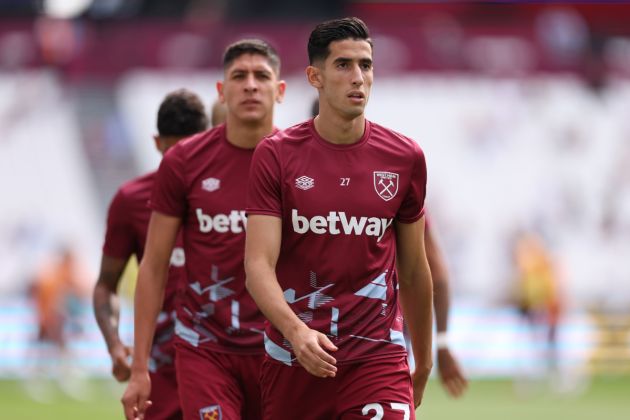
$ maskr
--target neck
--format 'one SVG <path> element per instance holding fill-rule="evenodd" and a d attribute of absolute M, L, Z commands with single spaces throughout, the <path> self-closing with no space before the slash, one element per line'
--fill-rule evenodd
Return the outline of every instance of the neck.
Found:
<path fill-rule="evenodd" d="M 331 112 L 321 112 L 314 120 L 315 129 L 322 138 L 331 143 L 336 144 L 352 144 L 358 142 L 364 134 L 365 128 L 365 115 L 363 114 L 351 119 L 346 119 L 338 115 Z"/>
<path fill-rule="evenodd" d="M 261 122 L 249 123 L 245 123 L 232 119 L 228 116 L 226 123 L 226 136 L 229 143 L 240 148 L 249 149 L 255 148 L 260 141 L 266 136 L 271 134 L 273 130 L 272 118 Z"/>

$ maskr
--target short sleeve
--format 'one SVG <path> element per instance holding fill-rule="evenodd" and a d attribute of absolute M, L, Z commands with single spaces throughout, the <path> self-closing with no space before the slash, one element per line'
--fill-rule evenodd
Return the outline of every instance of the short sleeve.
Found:
<path fill-rule="evenodd" d="M 109 257 L 127 260 L 135 251 L 135 242 L 133 228 L 130 223 L 129 210 L 125 196 L 120 189 L 111 202 L 108 212 L 105 240 L 103 246 L 103 254 Z"/>
<path fill-rule="evenodd" d="M 251 163 L 247 199 L 247 213 L 252 214 L 269 215 L 281 217 L 282 213 L 281 174 L 281 169 L 279 156 L 272 140 L 265 139 L 257 146 Z"/>
<path fill-rule="evenodd" d="M 402 223 L 412 223 L 420 219 L 424 213 L 424 204 L 426 195 L 427 175 L 426 163 L 423 151 L 416 145 L 414 145 L 415 158 L 408 190 L 395 218 Z"/>
<path fill-rule="evenodd" d="M 175 146 L 165 154 L 157 172 L 156 180 L 149 205 L 152 210 L 171 216 L 184 218 L 187 210 L 187 202 L 186 198 L 187 190 L 187 186 L 185 181 L 183 160 L 180 152 L 182 149 Z"/>

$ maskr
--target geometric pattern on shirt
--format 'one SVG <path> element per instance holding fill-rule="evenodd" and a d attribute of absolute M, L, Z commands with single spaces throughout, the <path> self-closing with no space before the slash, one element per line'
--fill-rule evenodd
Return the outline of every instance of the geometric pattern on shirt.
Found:
<path fill-rule="evenodd" d="M 312 288 L 316 290 L 300 297 L 296 297 L 296 293 L 295 289 L 290 288 L 284 291 L 285 300 L 290 304 L 298 302 L 303 300 L 308 299 L 308 308 L 313 309 L 319 308 L 327 303 L 332 302 L 334 298 L 323 293 L 324 290 L 334 285 L 334 282 L 323 286 L 318 286 L 317 275 L 311 271 L 309 275 L 309 283 Z"/>
<path fill-rule="evenodd" d="M 386 279 L 387 271 L 383 272 L 385 273 L 380 274 L 377 278 L 373 280 L 365 286 L 355 293 L 355 295 L 360 296 L 366 297 L 372 299 L 386 300 L 387 290 L 387 286 Z"/>
<path fill-rule="evenodd" d="M 321 292 L 334 285 L 334 283 L 330 283 L 324 286 L 319 286 L 316 273 L 309 271 L 309 284 L 315 291 L 298 298 L 296 298 L 296 294 L 294 289 L 287 289 L 284 293 L 285 300 L 290 304 L 306 299 L 308 299 L 308 303 L 307 308 L 312 309 L 316 309 L 334 300 L 334 298 Z M 307 310 L 297 314 L 297 317 L 306 324 L 313 322 L 314 314 L 312 310 Z"/>
<path fill-rule="evenodd" d="M 405 346 L 404 334 L 400 331 L 390 329 L 390 335 L 389 339 L 379 338 L 379 339 L 362 336 L 354 335 L 349 335 L 349 337 L 367 341 L 374 342 L 381 342 L 388 343 L 400 346 L 404 348 Z"/>
<path fill-rule="evenodd" d="M 205 288 L 202 288 L 200 283 L 197 282 L 190 284 L 191 289 L 199 295 L 203 295 L 204 293 L 209 292 L 209 298 L 211 302 L 216 302 L 225 298 L 235 293 L 234 291 L 224 286 L 229 283 L 233 281 L 235 277 L 229 277 L 225 279 L 219 279 L 219 271 L 217 266 L 212 265 L 211 278 L 216 284 L 211 285 Z"/>

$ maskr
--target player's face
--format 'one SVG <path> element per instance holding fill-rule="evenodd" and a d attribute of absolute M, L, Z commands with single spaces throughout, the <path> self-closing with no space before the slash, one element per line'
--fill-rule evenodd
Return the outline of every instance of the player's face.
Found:
<path fill-rule="evenodd" d="M 266 57 L 258 54 L 244 54 L 235 59 L 225 71 L 225 80 L 218 83 L 219 96 L 221 101 L 226 104 L 227 112 L 240 121 L 257 123 L 272 118 L 274 102 L 281 100 L 284 92 L 284 83 L 279 81 Z"/>
<path fill-rule="evenodd" d="M 329 45 L 330 53 L 324 63 L 321 73 L 321 92 L 327 105 L 341 115 L 347 118 L 354 118 L 362 114 L 367 104 L 373 81 L 372 49 L 369 43 L 364 40 L 347 39 L 333 42 Z"/>

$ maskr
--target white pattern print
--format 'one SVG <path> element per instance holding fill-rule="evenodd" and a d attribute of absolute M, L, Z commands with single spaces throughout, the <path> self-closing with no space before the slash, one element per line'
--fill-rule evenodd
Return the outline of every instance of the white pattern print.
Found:
<path fill-rule="evenodd" d="M 212 268 L 211 279 L 216 283 L 202 289 L 200 282 L 197 282 L 190 284 L 191 289 L 195 291 L 199 296 L 209 291 L 209 298 L 212 302 L 216 302 L 225 298 L 235 293 L 232 289 L 223 286 L 234 280 L 234 277 L 229 277 L 225 279 L 219 279 L 219 274 L 218 267 L 213 265 Z"/>
<path fill-rule="evenodd" d="M 334 298 L 321 293 L 326 289 L 334 285 L 334 282 L 324 286 L 318 286 L 316 274 L 314 272 L 310 272 L 310 285 L 315 289 L 315 291 L 300 297 L 296 297 L 296 290 L 291 288 L 284 291 L 284 296 L 286 301 L 291 304 L 308 298 L 308 308 L 315 309 L 320 307 L 334 300 Z"/>

